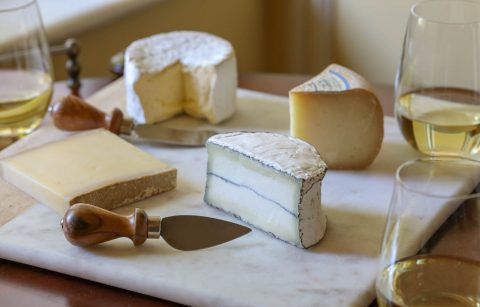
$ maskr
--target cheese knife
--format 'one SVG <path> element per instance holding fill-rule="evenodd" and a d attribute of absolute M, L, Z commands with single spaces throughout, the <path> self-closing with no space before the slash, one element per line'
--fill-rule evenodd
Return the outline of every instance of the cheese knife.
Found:
<path fill-rule="evenodd" d="M 141 245 L 149 238 L 157 238 L 162 237 L 170 246 L 183 251 L 190 251 L 215 246 L 232 240 L 251 232 L 250 228 L 227 221 L 203 216 L 187 215 L 178 215 L 161 218 L 157 216 L 148 216 L 144 210 L 136 208 L 133 214 L 125 216 L 88 204 L 79 203 L 72 206 L 68 209 L 61 221 L 62 230 L 67 240 L 74 245 L 85 247 L 112 240 L 121 237 L 126 237 L 131 239 L 135 245 Z"/>
<path fill-rule="evenodd" d="M 101 128 L 105 128 L 116 134 L 128 137 L 133 139 L 173 145 L 190 146 L 203 146 L 209 137 L 218 133 L 211 130 L 189 130 L 169 128 L 154 124 L 137 124 L 131 119 L 124 117 L 123 113 L 120 109 L 116 108 L 109 114 L 102 111 L 89 104 L 81 98 L 71 95 L 64 97 L 58 102 L 53 105 L 50 110 L 54 125 L 59 129 L 69 131 L 80 131 Z"/>

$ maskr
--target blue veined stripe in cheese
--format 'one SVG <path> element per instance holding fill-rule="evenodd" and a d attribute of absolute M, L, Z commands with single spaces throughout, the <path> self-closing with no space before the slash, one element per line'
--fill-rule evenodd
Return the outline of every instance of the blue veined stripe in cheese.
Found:
<path fill-rule="evenodd" d="M 207 143 L 208 158 L 207 179 L 204 199 L 207 204 L 221 209 L 240 218 L 244 221 L 282 240 L 299 247 L 307 248 L 315 244 L 323 238 L 326 228 L 326 217 L 321 208 L 320 196 L 322 180 L 328 168 L 313 146 L 300 140 L 279 134 L 238 132 L 218 135 L 209 139 Z"/>

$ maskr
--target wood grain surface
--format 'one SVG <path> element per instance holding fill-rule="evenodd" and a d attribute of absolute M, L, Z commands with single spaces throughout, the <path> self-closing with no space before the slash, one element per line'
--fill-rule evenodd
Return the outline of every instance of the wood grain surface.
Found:
<path fill-rule="evenodd" d="M 108 210 L 88 204 L 82 203 L 77 203 L 69 208 L 62 219 L 61 223 L 64 234 L 68 241 L 74 245 L 81 246 L 90 246 L 122 237 L 126 237 L 132 240 L 135 245 L 143 244 L 146 240 L 148 235 L 148 227 L 149 219 L 147 213 L 142 209 L 136 207 L 134 213 L 128 216 L 124 216 Z"/>

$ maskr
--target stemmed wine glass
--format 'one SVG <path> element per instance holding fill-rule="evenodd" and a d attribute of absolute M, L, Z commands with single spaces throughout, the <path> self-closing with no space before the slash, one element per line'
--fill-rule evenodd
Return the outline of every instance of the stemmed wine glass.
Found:
<path fill-rule="evenodd" d="M 52 76 L 50 54 L 38 6 L 35 0 L 1 0 L 0 5 L 0 142 L 5 143 L 30 133 L 40 125 L 48 107 L 52 93 Z"/>
<path fill-rule="evenodd" d="M 405 35 L 402 57 L 395 85 L 395 114 L 403 135 L 408 142 L 422 153 L 432 156 L 442 155 L 468 157 L 479 157 L 480 151 L 480 3 L 475 1 L 459 0 L 428 0 L 412 6 Z"/>

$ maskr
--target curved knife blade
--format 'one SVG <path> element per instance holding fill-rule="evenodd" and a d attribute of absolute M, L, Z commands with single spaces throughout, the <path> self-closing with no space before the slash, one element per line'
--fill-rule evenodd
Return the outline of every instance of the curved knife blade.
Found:
<path fill-rule="evenodd" d="M 168 244 L 177 249 L 185 251 L 190 251 L 210 247 L 224 243 L 249 233 L 251 229 L 241 225 L 218 219 L 203 216 L 185 215 L 169 216 L 161 219 L 161 235 Z"/>

